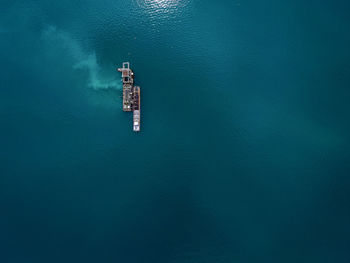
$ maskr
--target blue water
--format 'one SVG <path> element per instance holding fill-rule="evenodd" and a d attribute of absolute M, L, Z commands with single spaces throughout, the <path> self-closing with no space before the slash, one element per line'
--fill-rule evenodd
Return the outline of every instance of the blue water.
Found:
<path fill-rule="evenodd" d="M 165 263 L 336 262 L 350 262 L 349 246 L 350 242 L 350 102 L 350 21 L 348 1 L 295 1 L 124 0 L 76 1 L 4 0 L 0 5 L 0 263 L 78 262 Z M 141 87 L 142 125 L 140 135 L 132 132 L 132 114 L 121 112 L 121 77 L 115 70 L 124 61 L 130 61 L 137 83 Z"/>

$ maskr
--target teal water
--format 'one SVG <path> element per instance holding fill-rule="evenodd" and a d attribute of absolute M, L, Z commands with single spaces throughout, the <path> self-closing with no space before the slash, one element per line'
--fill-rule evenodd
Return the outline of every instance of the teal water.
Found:
<path fill-rule="evenodd" d="M 350 224 L 350 164 L 349 160 L 350 66 L 349 3 L 345 1 L 282 1 L 134 0 L 68 1 L 19 0 L 0 2 L 0 33 L 0 262 L 9 263 L 40 262 L 169 262 L 173 263 L 322 262 L 349 262 Z M 142 132 L 136 135 L 132 130 L 132 115 L 121 111 L 121 77 L 115 70 L 124 61 L 129 61 L 136 76 L 136 83 L 141 86 Z"/>

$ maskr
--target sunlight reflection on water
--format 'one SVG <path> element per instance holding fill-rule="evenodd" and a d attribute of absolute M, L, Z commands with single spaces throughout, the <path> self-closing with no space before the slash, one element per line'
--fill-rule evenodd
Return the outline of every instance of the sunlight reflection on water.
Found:
<path fill-rule="evenodd" d="M 151 10 L 154 12 L 167 12 L 171 10 L 177 9 L 181 7 L 185 7 L 188 4 L 189 0 L 134 0 L 139 7 L 144 8 L 150 11 Z"/>

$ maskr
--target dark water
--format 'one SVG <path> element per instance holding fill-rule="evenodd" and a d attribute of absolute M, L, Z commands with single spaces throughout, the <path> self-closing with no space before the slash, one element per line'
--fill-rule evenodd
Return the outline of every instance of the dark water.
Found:
<path fill-rule="evenodd" d="M 169 262 L 173 263 L 290 262 L 350 262 L 350 165 L 349 161 L 350 67 L 349 3 L 345 1 L 265 1 L 135 0 L 67 1 L 19 0 L 0 3 L 0 241 L 0 262 L 8 263 L 47 262 Z M 132 115 L 121 112 L 121 79 L 115 70 L 124 61 L 130 61 L 142 93 L 142 133 L 132 133 Z"/>

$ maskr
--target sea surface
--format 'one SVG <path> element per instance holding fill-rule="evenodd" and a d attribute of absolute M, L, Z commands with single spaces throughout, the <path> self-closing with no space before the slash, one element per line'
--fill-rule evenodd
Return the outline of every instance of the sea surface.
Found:
<path fill-rule="evenodd" d="M 47 263 L 78 262 L 91 263 L 249 263 L 253 262 L 284 263 L 306 262 L 329 263 L 350 263 L 350 28 L 349 1 L 174 0 L 88 0 L 84 1 L 2 0 L 0 7 L 0 263 Z M 128 60 L 135 73 L 135 83 L 141 87 L 141 133 L 132 132 L 132 114 L 122 111 L 120 72 L 115 69 Z"/>

